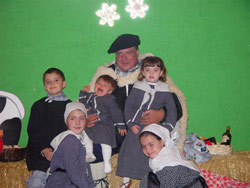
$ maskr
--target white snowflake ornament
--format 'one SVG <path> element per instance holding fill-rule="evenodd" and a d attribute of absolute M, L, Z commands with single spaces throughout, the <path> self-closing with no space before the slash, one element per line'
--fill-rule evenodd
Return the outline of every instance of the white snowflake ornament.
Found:
<path fill-rule="evenodd" d="M 130 16 L 133 20 L 134 19 L 137 17 L 144 18 L 146 16 L 145 11 L 148 10 L 149 6 L 147 4 L 143 4 L 143 1 L 145 0 L 128 0 L 129 3 L 130 4 L 126 6 L 125 10 L 128 12 L 130 12 Z"/>
<path fill-rule="evenodd" d="M 99 22 L 100 25 L 103 25 L 107 23 L 110 27 L 113 27 L 114 25 L 114 20 L 118 20 L 120 19 L 120 15 L 117 13 L 116 12 L 117 6 L 114 4 L 113 4 L 109 7 L 107 3 L 103 3 L 102 5 L 102 9 L 96 11 L 96 15 L 101 18 Z"/>

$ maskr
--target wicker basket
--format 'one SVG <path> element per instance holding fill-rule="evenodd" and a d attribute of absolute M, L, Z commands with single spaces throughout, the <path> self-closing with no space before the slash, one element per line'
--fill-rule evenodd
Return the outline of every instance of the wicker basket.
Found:
<path fill-rule="evenodd" d="M 3 162 L 14 162 L 19 161 L 24 159 L 26 154 L 26 147 L 24 148 L 7 148 L 2 150 L 0 154 L 0 161 Z"/>
<path fill-rule="evenodd" d="M 232 153 L 233 147 L 230 145 L 223 145 L 218 144 L 214 145 L 208 145 L 207 147 L 209 151 L 212 155 L 219 155 L 228 156 L 232 155 Z"/>

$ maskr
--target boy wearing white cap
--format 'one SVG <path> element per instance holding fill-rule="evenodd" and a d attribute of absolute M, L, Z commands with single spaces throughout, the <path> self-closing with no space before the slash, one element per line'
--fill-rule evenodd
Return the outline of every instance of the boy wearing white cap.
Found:
<path fill-rule="evenodd" d="M 93 181 L 89 164 L 85 160 L 86 156 L 86 152 L 84 140 L 84 136 L 85 135 L 81 134 L 85 127 L 86 123 L 87 113 L 86 109 L 84 105 L 78 102 L 72 102 L 67 104 L 65 109 L 64 118 L 68 128 L 68 130 L 63 132 L 53 139 L 51 144 L 54 149 L 53 156 L 50 165 L 50 175 L 47 182 L 46 187 L 47 188 L 77 187 L 82 188 L 88 187 L 89 188 L 94 188 L 95 186 Z"/>
<path fill-rule="evenodd" d="M 205 188 L 207 187 L 206 183 L 204 179 L 201 175 L 198 169 L 193 162 L 185 160 L 180 154 L 179 150 L 170 136 L 168 129 L 167 129 L 160 125 L 156 124 L 152 124 L 145 127 L 140 134 L 140 141 L 142 148 L 143 152 L 149 159 L 149 165 L 153 172 L 147 173 L 141 182 L 140 188 L 146 188 L 151 187 L 158 188 L 162 187 L 166 188 L 179 187 Z"/>

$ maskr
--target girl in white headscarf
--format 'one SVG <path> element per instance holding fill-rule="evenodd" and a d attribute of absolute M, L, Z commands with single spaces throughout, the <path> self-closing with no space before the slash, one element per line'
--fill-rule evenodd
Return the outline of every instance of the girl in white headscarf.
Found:
<path fill-rule="evenodd" d="M 51 174 L 48 178 L 45 188 L 94 188 L 95 186 L 92 177 L 91 170 L 89 164 L 85 161 L 86 157 L 86 152 L 83 134 L 81 134 L 84 130 L 86 123 L 87 111 L 84 105 L 78 102 L 72 102 L 67 104 L 65 109 L 64 118 L 68 128 L 68 130 L 61 133 L 56 137 L 52 140 L 51 144 L 54 149 L 53 155 L 50 164 L 50 174 Z"/>
<path fill-rule="evenodd" d="M 195 166 L 193 162 L 185 160 L 181 155 L 177 147 L 174 142 L 170 137 L 169 130 L 160 125 L 152 124 L 143 129 L 140 135 L 140 141 L 142 148 L 144 154 L 149 157 L 149 165 L 152 171 L 145 175 L 145 176 L 141 182 L 140 188 L 174 188 L 176 187 L 185 188 L 189 187 L 196 188 L 208 187 L 207 186 L 197 167 Z"/>

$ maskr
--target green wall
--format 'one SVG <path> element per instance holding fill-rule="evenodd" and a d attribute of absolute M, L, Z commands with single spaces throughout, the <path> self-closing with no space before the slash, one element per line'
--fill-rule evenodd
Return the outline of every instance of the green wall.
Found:
<path fill-rule="evenodd" d="M 140 53 L 150 52 L 162 58 L 165 62 L 170 76 L 183 92 L 187 99 L 189 117 L 187 133 L 194 132 L 201 136 L 210 137 L 215 136 L 219 140 L 227 125 L 231 126 L 232 142 L 235 150 L 249 150 L 250 122 L 250 92 L 249 65 L 250 61 L 249 50 L 249 24 L 250 0 L 144 0 L 150 7 L 145 18 L 132 20 L 124 9 L 128 1 L 109 1 L 109 4 L 113 3 L 117 4 L 117 12 L 121 15 L 121 19 L 115 22 L 114 27 L 104 26 L 99 25 L 99 17 L 95 16 L 95 11 L 101 8 L 101 4 L 106 1 L 92 0 L 0 0 L 0 90 L 8 91 L 17 95 L 22 101 L 26 109 L 26 115 L 22 122 L 22 133 L 20 141 L 20 146 L 25 146 L 27 142 L 27 136 L 26 129 L 32 103 L 45 95 L 42 83 L 42 74 L 48 67 L 57 67 L 63 70 L 66 76 L 67 86 L 65 93 L 73 100 L 77 99 L 78 91 L 90 81 L 98 66 L 114 59 L 114 55 L 110 55 L 106 53 L 112 41 L 119 35 L 123 33 L 129 33 L 138 34 L 141 39 Z"/>

